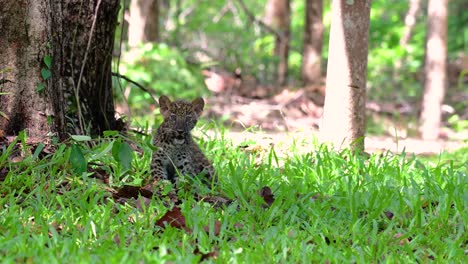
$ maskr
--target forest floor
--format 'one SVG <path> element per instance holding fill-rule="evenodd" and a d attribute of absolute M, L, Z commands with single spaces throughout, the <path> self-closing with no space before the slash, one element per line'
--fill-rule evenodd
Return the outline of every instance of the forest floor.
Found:
<path fill-rule="evenodd" d="M 243 146 L 249 148 L 265 149 L 269 146 L 274 145 L 285 151 L 284 147 L 294 145 L 301 150 L 308 151 L 316 139 L 321 139 L 318 129 L 323 111 L 323 100 L 317 92 L 305 89 L 295 91 L 285 90 L 279 94 L 270 98 L 251 98 L 233 94 L 229 95 L 221 94 L 208 98 L 208 107 L 207 112 L 208 116 L 223 120 L 226 125 L 233 127 L 225 136 L 233 141 L 234 145 Z M 418 111 L 407 104 L 383 104 L 369 101 L 367 105 L 368 118 L 372 119 L 374 125 L 379 127 L 380 135 L 374 135 L 370 132 L 365 141 L 366 152 L 371 153 L 389 151 L 395 153 L 404 152 L 408 154 L 427 155 L 433 155 L 446 151 L 450 152 L 468 146 L 468 131 L 456 132 L 448 128 L 443 127 L 439 140 L 425 141 L 414 136 L 417 128 L 407 117 Z M 254 145 L 245 145 L 249 141 Z M 400 114 L 396 117 L 395 112 Z"/>

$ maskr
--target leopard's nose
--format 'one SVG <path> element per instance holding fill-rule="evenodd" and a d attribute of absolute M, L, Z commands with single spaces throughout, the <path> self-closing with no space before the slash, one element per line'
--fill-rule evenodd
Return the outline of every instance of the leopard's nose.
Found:
<path fill-rule="evenodd" d="M 178 134 L 183 134 L 184 132 L 184 130 L 182 129 L 178 129 L 176 130 Z"/>

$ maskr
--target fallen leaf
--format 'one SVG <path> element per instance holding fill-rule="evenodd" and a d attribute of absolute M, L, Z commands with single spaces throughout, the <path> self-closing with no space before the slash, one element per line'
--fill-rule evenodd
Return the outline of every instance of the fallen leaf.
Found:
<path fill-rule="evenodd" d="M 266 204 L 267 205 L 264 207 L 268 207 L 272 205 L 275 200 L 274 195 L 273 195 L 270 187 L 266 186 L 264 186 L 258 193 L 263 199 Z"/>
<path fill-rule="evenodd" d="M 148 208 L 151 202 L 151 199 L 143 196 L 141 196 L 136 200 L 135 207 L 140 211 L 144 211 L 144 207 Z"/>
<path fill-rule="evenodd" d="M 394 214 L 390 211 L 385 211 L 384 213 L 388 220 L 392 220 L 394 216 Z"/>
<path fill-rule="evenodd" d="M 121 242 L 119 235 L 115 235 L 113 238 L 113 241 L 117 244 L 115 245 L 120 246 Z"/>
<path fill-rule="evenodd" d="M 0 169 L 0 181 L 4 181 L 6 179 L 6 175 L 7 176 L 9 171 L 8 168 L 4 167 Z"/>
<path fill-rule="evenodd" d="M 124 185 L 113 194 L 114 199 L 125 198 L 132 198 L 137 199 L 140 195 L 147 198 L 151 199 L 152 195 L 153 197 L 153 193 L 149 190 L 136 186 L 126 185 Z"/>
<path fill-rule="evenodd" d="M 95 168 L 88 168 L 88 172 L 93 174 L 90 175 L 90 177 L 92 177 L 102 181 L 106 184 L 109 184 L 109 180 L 110 176 L 108 172 L 102 168 L 97 167 Z"/>
<path fill-rule="evenodd" d="M 170 211 L 166 212 L 166 214 L 160 219 L 156 222 L 156 226 L 162 227 L 163 228 L 167 225 L 180 229 L 189 230 L 187 226 L 186 225 L 185 217 L 182 215 L 181 210 L 179 207 L 175 206 Z"/>
<path fill-rule="evenodd" d="M 221 222 L 217 220 L 215 220 L 214 225 L 214 236 L 218 236 L 221 230 Z M 209 226 L 205 226 L 204 229 L 208 234 L 210 230 L 210 227 Z"/>

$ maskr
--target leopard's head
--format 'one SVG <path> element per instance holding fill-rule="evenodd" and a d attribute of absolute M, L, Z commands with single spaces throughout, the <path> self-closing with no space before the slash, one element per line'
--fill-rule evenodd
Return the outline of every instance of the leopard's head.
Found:
<path fill-rule="evenodd" d="M 173 140 L 174 144 L 182 144 L 186 142 L 186 140 L 190 138 L 190 132 L 195 126 L 204 108 L 204 101 L 201 97 L 196 99 L 191 102 L 180 100 L 172 101 L 167 97 L 163 95 L 159 99 L 160 111 L 163 116 L 164 120 L 160 128 Z"/>

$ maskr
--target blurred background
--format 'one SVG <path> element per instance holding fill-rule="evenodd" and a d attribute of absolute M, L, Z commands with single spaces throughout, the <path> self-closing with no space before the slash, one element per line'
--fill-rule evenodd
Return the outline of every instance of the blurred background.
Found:
<path fill-rule="evenodd" d="M 117 88 L 117 112 L 129 118 L 134 126 L 151 126 L 158 112 L 156 103 L 152 98 L 164 94 L 173 98 L 188 99 L 203 95 L 208 105 L 204 116 L 229 127 L 242 129 L 253 126 L 262 130 L 276 132 L 318 128 L 323 109 L 331 14 L 331 0 L 229 0 L 223 1 L 201 0 L 123 0 L 119 27 L 115 36 L 114 71 L 127 78 L 114 77 L 114 81 Z M 424 90 L 424 66 L 428 25 L 427 1 L 417 0 L 402 1 L 372 1 L 369 41 L 367 88 L 367 134 L 376 136 L 406 138 L 418 137 L 418 122 Z M 468 2 L 463 0 L 453 0 L 448 3 L 446 80 L 445 95 L 441 109 L 442 113 L 439 138 L 443 140 L 462 141 L 468 139 L 468 56 Z M 140 89 L 133 82 L 140 84 Z"/>

